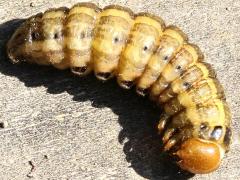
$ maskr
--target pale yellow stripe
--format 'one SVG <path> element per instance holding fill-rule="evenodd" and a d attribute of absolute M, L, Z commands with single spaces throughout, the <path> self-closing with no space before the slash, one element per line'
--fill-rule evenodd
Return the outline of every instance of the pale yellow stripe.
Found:
<path fill-rule="evenodd" d="M 193 58 L 193 62 L 190 64 L 194 64 L 198 61 L 199 57 L 198 53 L 195 48 L 188 44 L 186 44 L 182 47 L 189 52 L 192 56 Z"/>
<path fill-rule="evenodd" d="M 196 66 L 201 69 L 202 74 L 203 72 L 203 77 L 201 78 L 207 78 L 209 75 L 209 70 L 208 69 L 204 64 L 200 63 L 196 63 Z"/>
<path fill-rule="evenodd" d="M 51 11 L 44 13 L 44 14 L 42 18 L 42 19 L 57 18 L 61 18 L 65 17 L 65 15 L 64 11 Z"/>
<path fill-rule="evenodd" d="M 180 44 L 183 44 L 185 40 L 185 38 L 177 31 L 173 29 L 169 28 L 167 28 L 163 33 L 163 35 L 167 35 L 174 38 L 175 39 L 177 39 Z"/>
<path fill-rule="evenodd" d="M 163 31 L 162 26 L 159 22 L 155 20 L 150 17 L 144 16 L 137 16 L 134 22 L 135 24 L 140 23 L 144 23 L 150 25 L 154 27 L 158 30 L 159 34 L 162 35 Z"/>
<path fill-rule="evenodd" d="M 122 17 L 128 21 L 130 23 L 132 23 L 133 19 L 132 18 L 128 12 L 116 9 L 107 9 L 102 12 L 100 14 L 99 18 L 103 17 L 104 16 L 111 16 L 109 15 L 115 16 Z"/>
<path fill-rule="evenodd" d="M 68 15 L 69 16 L 73 14 L 78 14 L 83 13 L 88 15 L 94 18 L 95 20 L 98 14 L 94 9 L 86 7 L 75 7 L 71 9 Z"/>

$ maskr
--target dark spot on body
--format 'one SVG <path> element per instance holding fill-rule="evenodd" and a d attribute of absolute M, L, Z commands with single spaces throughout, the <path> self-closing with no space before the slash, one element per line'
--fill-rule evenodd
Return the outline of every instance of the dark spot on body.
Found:
<path fill-rule="evenodd" d="M 38 32 L 34 32 L 30 35 L 32 36 L 32 40 L 34 40 L 34 41 L 39 39 L 40 35 Z"/>
<path fill-rule="evenodd" d="M 191 84 L 187 82 L 185 82 L 184 81 L 183 86 L 188 89 L 189 87 L 190 89 Z"/>
<path fill-rule="evenodd" d="M 145 45 L 143 48 L 144 51 L 147 51 L 148 49 L 147 45 L 146 47 Z"/>
<path fill-rule="evenodd" d="M 119 42 L 119 38 L 117 37 L 114 38 L 114 43 L 118 43 Z"/>
<path fill-rule="evenodd" d="M 59 32 L 54 34 L 54 39 L 60 39 L 61 35 Z"/>
<path fill-rule="evenodd" d="M 168 55 L 167 57 L 166 55 L 164 58 L 165 61 L 169 59 Z"/>
<path fill-rule="evenodd" d="M 82 39 L 84 39 L 86 35 L 85 32 L 81 32 L 80 37 Z"/>
<path fill-rule="evenodd" d="M 177 68 L 175 69 L 180 70 L 181 68 L 181 66 L 179 65 L 175 67 Z"/>
<path fill-rule="evenodd" d="M 88 37 L 93 37 L 94 35 L 94 31 L 92 30 L 91 29 L 88 33 Z"/>

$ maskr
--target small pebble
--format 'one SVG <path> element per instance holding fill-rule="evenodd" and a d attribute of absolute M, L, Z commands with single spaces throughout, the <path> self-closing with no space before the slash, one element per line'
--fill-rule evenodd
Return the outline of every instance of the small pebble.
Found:
<path fill-rule="evenodd" d="M 30 4 L 30 7 L 34 7 L 34 5 L 32 1 Z"/>
<path fill-rule="evenodd" d="M 7 127 L 8 125 L 9 124 L 5 121 L 1 122 L 0 123 L 0 128 L 2 128 L 2 129 Z"/>

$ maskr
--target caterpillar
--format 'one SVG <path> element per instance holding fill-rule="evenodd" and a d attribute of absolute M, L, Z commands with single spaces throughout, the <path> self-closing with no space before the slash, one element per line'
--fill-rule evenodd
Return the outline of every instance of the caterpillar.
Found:
<path fill-rule="evenodd" d="M 176 158 L 176 163 L 183 169 L 195 174 L 210 173 L 218 168 L 225 153 L 229 151 L 231 140 L 231 114 L 224 93 L 223 88 L 216 77 L 216 73 L 210 65 L 203 61 L 203 54 L 197 46 L 189 42 L 187 36 L 178 27 L 171 25 L 167 27 L 160 17 L 147 13 L 134 14 L 130 9 L 117 5 L 111 5 L 101 9 L 97 5 L 90 3 L 79 3 L 70 8 L 61 8 L 51 9 L 28 18 L 15 32 L 7 43 L 7 53 L 12 63 L 27 62 L 42 65 L 51 65 L 59 69 L 70 69 L 73 74 L 84 76 L 93 72 L 98 79 L 105 81 L 114 77 L 122 88 L 129 89 L 135 86 L 138 94 L 142 96 L 147 96 L 163 110 L 157 127 L 162 139 L 164 150 Z"/>

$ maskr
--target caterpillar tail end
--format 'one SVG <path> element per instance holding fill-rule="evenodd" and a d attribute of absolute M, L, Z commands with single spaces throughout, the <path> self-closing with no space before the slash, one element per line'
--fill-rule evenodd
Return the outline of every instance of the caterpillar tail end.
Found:
<path fill-rule="evenodd" d="M 15 54 L 14 53 L 15 48 L 14 50 L 12 43 L 13 45 L 12 39 L 14 38 L 11 38 L 8 42 L 6 48 L 6 52 L 10 60 L 13 64 L 16 64 L 20 62 L 20 60 L 16 58 Z"/>
<path fill-rule="evenodd" d="M 23 45 L 27 40 L 28 31 L 30 30 L 26 29 L 29 27 L 27 25 L 25 29 L 25 25 L 28 24 L 25 22 L 27 21 L 23 22 L 21 26 L 17 28 L 8 41 L 6 45 L 6 52 L 10 60 L 13 64 L 16 64 L 21 62 L 24 61 L 23 50 L 24 49 Z"/>
<path fill-rule="evenodd" d="M 209 173 L 217 169 L 219 166 L 224 155 L 224 151 L 222 147 L 219 145 L 213 142 L 205 140 L 197 139 L 198 138 L 193 138 L 183 142 L 183 143 L 180 148 L 174 155 L 178 156 L 179 160 L 180 159 L 177 163 L 181 168 L 190 172 L 194 174 L 204 174 Z"/>

